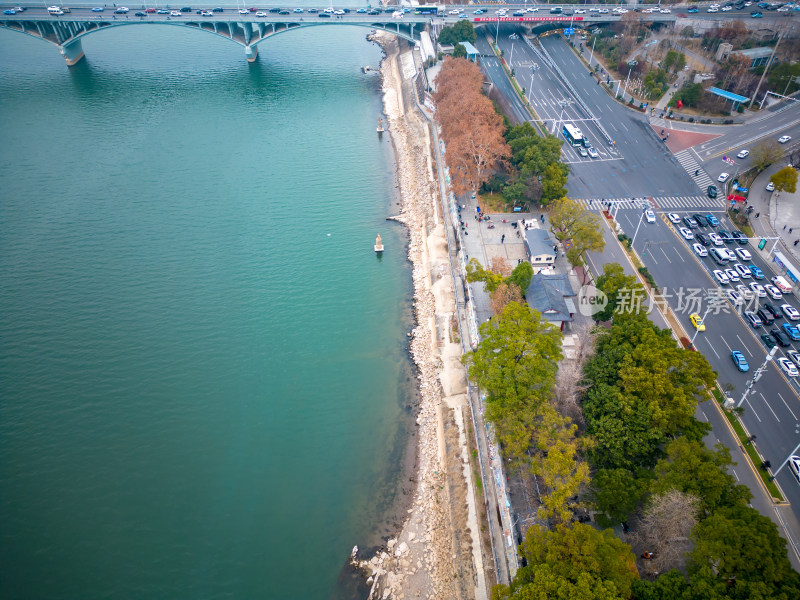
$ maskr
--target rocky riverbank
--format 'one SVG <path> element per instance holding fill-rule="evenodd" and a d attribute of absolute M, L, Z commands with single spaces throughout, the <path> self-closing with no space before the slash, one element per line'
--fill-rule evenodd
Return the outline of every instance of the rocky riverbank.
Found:
<path fill-rule="evenodd" d="M 401 199 L 401 212 L 395 218 L 406 226 L 409 232 L 409 259 L 412 263 L 416 321 L 410 346 L 412 358 L 417 366 L 420 402 L 416 423 L 418 428 L 417 466 L 413 502 L 402 530 L 371 558 L 363 560 L 354 552 L 353 563 L 364 572 L 370 587 L 369 599 L 388 598 L 466 599 L 485 596 L 486 592 L 480 548 L 473 547 L 477 539 L 477 522 L 472 514 L 467 460 L 465 423 L 466 377 L 460 361 L 461 347 L 454 327 L 455 301 L 449 269 L 444 226 L 438 202 L 438 191 L 432 155 L 432 142 L 428 124 L 415 105 L 412 79 L 408 74 L 408 49 L 400 50 L 397 37 L 378 32 L 373 37 L 387 53 L 381 67 L 385 112 L 397 162 L 397 174 Z"/>

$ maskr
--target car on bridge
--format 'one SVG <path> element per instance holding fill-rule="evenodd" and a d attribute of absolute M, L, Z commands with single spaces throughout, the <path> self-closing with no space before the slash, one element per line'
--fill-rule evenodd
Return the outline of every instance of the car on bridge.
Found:
<path fill-rule="evenodd" d="M 130 9 L 126 7 L 119 7 L 113 12 L 116 14 L 126 14 L 128 13 Z"/>
<path fill-rule="evenodd" d="M 697 6 L 690 6 L 687 10 L 688 13 L 698 13 L 699 11 Z"/>
<path fill-rule="evenodd" d="M 17 11 L 13 9 L 5 9 L 4 11 L 3 9 L 3 14 L 8 15 L 15 15 Z"/>
<path fill-rule="evenodd" d="M 93 13 L 94 12 L 104 12 L 104 7 L 95 7 L 91 9 Z"/>
<path fill-rule="evenodd" d="M 741 372 L 749 372 L 749 365 L 746 359 L 742 353 L 736 349 L 731 352 L 731 357 L 736 368 Z"/>
<path fill-rule="evenodd" d="M 164 15 L 170 14 L 170 11 L 166 9 L 160 9 L 156 11 L 157 14 Z"/>
<path fill-rule="evenodd" d="M 754 11 L 750 13 L 751 18 L 763 18 L 763 14 L 761 12 L 757 11 Z"/>
<path fill-rule="evenodd" d="M 147 15 L 146 13 L 141 11 L 136 11 L 138 12 L 134 13 L 134 16 L 139 17 L 146 17 Z M 209 13 L 209 17 L 211 15 L 210 11 Z"/>

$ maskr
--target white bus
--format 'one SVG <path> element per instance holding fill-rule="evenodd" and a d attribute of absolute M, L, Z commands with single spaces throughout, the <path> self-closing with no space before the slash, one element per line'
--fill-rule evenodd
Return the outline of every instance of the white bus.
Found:
<path fill-rule="evenodd" d="M 573 146 L 583 146 L 583 135 L 580 129 L 579 129 L 570 123 L 566 123 L 563 127 L 562 133 L 567 141 Z"/>

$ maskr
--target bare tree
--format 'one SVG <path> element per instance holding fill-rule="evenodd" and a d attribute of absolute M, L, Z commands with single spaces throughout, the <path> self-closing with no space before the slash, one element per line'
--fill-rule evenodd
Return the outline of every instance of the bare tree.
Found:
<path fill-rule="evenodd" d="M 593 355 L 595 337 L 592 324 L 588 322 L 581 322 L 574 326 L 572 332 L 576 343 L 572 348 L 574 355 L 564 359 L 559 363 L 554 392 L 554 405 L 557 411 L 563 416 L 571 418 L 579 426 L 583 425 L 584 420 L 580 402 L 583 395 L 588 388 L 584 383 L 583 370 L 586 361 Z"/>
<path fill-rule="evenodd" d="M 522 296 L 519 287 L 514 284 L 501 283 L 496 290 L 490 293 L 490 304 L 493 314 L 498 315 L 502 314 L 503 310 L 508 303 L 513 302 L 522 303 Z"/>
<path fill-rule="evenodd" d="M 651 574 L 666 572 L 674 568 L 681 570 L 685 568 L 687 554 L 692 546 L 690 535 L 696 524 L 700 501 L 696 496 L 675 490 L 671 490 L 665 493 L 653 495 L 641 518 L 634 523 L 633 531 L 629 537 L 632 545 L 641 556 L 646 559 L 645 570 Z"/>
<path fill-rule="evenodd" d="M 781 159 L 783 155 L 783 148 L 773 139 L 768 139 L 754 145 L 751 150 L 751 165 L 756 168 L 759 173 L 772 164 Z"/>

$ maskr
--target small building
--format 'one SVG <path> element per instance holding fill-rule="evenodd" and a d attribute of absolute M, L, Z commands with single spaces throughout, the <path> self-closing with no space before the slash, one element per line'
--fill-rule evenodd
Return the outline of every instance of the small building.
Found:
<path fill-rule="evenodd" d="M 524 224 L 524 241 L 526 250 L 535 274 L 544 269 L 551 269 L 555 263 L 556 255 L 556 247 L 545 230 L 535 227 L 530 227 Z"/>
<path fill-rule="evenodd" d="M 760 47 L 758 48 L 754 48 L 732 52 L 729 55 L 743 56 L 750 60 L 749 69 L 754 69 L 760 66 L 766 66 L 773 52 L 773 48 L 767 47 Z"/>
<path fill-rule="evenodd" d="M 715 55 L 716 61 L 723 61 L 729 56 L 733 49 L 732 44 L 726 42 L 722 42 L 719 46 Z"/>
<path fill-rule="evenodd" d="M 563 331 L 565 323 L 572 322 L 576 311 L 574 300 L 575 294 L 566 273 L 552 274 L 538 273 L 532 276 L 531 282 L 526 292 L 526 300 L 529 305 L 540 313 L 544 319 Z"/>
<path fill-rule="evenodd" d="M 478 54 L 478 50 L 468 41 L 464 41 L 459 43 L 465 48 L 468 60 L 475 62 Z"/>

